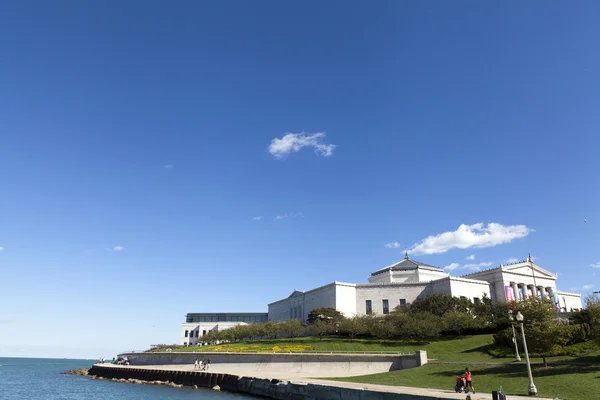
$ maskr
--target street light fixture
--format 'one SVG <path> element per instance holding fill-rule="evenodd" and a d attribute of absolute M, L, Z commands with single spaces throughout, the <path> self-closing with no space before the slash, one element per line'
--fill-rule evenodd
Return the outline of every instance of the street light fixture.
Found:
<path fill-rule="evenodd" d="M 512 310 L 509 310 L 509 318 L 511 322 L 512 334 L 512 339 L 515 349 L 515 361 L 520 363 L 521 359 L 518 349 L 518 345 L 515 332 L 514 325 L 512 322 L 514 319 L 512 315 Z"/>
<path fill-rule="evenodd" d="M 524 317 L 521 312 L 517 312 L 516 318 L 520 325 L 522 336 L 523 344 L 525 355 L 529 381 L 528 393 L 531 397 L 537 395 L 537 389 L 533 381 L 530 361 L 529 359 L 527 346 L 523 323 Z"/>

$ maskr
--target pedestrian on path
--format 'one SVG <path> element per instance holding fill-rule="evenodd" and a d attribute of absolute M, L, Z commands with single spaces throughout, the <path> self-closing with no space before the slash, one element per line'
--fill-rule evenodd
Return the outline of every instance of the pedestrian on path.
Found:
<path fill-rule="evenodd" d="M 475 390 L 472 384 L 472 375 L 468 368 L 465 368 L 465 392 L 467 392 L 468 394 L 469 388 L 473 391 L 473 394 L 475 394 Z"/>

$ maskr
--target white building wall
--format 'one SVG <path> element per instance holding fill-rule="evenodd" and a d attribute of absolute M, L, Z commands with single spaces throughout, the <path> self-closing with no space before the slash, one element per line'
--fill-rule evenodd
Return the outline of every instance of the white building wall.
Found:
<path fill-rule="evenodd" d="M 452 295 L 452 290 L 449 276 L 448 278 L 438 279 L 440 280 L 433 281 L 428 285 L 429 291 L 424 295 L 433 294 L 437 294 Z"/>
<path fill-rule="evenodd" d="M 371 275 L 368 279 L 369 284 L 370 283 L 391 283 L 393 279 L 392 280 L 392 275 L 391 271 L 386 271 L 386 272 L 375 275 Z"/>
<path fill-rule="evenodd" d="M 309 291 L 305 293 L 304 304 L 304 312 L 302 317 L 302 321 L 306 322 L 308 318 L 308 314 L 315 308 L 336 308 L 336 284 L 330 284 L 325 286 Z"/>
<path fill-rule="evenodd" d="M 356 303 L 356 285 L 352 284 L 337 283 L 335 287 L 335 304 L 334 308 L 342 313 L 345 317 L 352 317 L 357 314 Z"/>
<path fill-rule="evenodd" d="M 427 289 L 427 283 L 422 284 L 388 284 L 382 285 L 374 284 L 356 285 L 356 315 L 366 315 L 366 300 L 371 300 L 373 313 L 379 315 L 383 315 L 383 299 L 387 299 L 389 303 L 389 312 L 393 311 L 400 303 L 400 299 L 405 299 L 408 305 L 418 298 L 422 296 Z"/>
<path fill-rule="evenodd" d="M 491 298 L 490 291 L 490 286 L 488 282 L 457 278 L 451 278 L 450 281 L 451 292 L 452 296 L 457 297 L 464 297 L 469 299 L 473 302 L 476 298 L 481 300 L 484 294 Z"/>
<path fill-rule="evenodd" d="M 429 282 L 434 280 L 438 280 L 449 276 L 449 274 L 445 273 L 442 271 L 433 271 L 431 270 L 419 269 L 417 281 L 420 282 Z"/>
<path fill-rule="evenodd" d="M 570 312 L 576 310 L 581 310 L 582 306 L 581 295 L 577 294 L 570 293 L 558 291 L 557 294 L 560 306 L 565 311 Z"/>
<path fill-rule="evenodd" d="M 286 299 L 285 299 L 268 305 L 268 320 L 273 321 L 280 321 L 284 320 L 289 319 L 290 302 Z"/>
<path fill-rule="evenodd" d="M 203 335 L 211 331 L 221 331 L 239 325 L 248 325 L 244 322 L 203 322 L 201 323 L 183 323 L 181 328 L 180 337 L 180 345 L 194 345 L 201 341 Z"/>
<path fill-rule="evenodd" d="M 391 282 L 396 283 L 415 283 L 419 282 L 419 275 L 417 270 L 409 270 L 407 271 L 392 271 L 391 276 Z"/>

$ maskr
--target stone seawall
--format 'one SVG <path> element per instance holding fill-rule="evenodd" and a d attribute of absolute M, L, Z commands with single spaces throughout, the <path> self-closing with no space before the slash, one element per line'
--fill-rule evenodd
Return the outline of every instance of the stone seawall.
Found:
<path fill-rule="evenodd" d="M 246 373 L 276 371 L 280 373 L 297 373 L 309 376 L 342 376 L 371 374 L 418 367 L 427 363 L 427 356 L 425 351 L 419 351 L 414 354 L 405 355 L 397 354 L 350 354 L 270 353 L 227 353 L 219 352 L 175 353 L 125 353 L 120 356 L 127 356 L 132 366 L 185 365 L 193 365 L 196 359 L 211 359 L 211 364 L 233 369 Z"/>
<path fill-rule="evenodd" d="M 193 371 L 180 371 L 176 370 L 94 365 L 89 371 L 88 375 L 110 379 L 127 379 L 149 382 L 161 381 L 186 386 L 195 386 L 203 388 L 213 388 L 217 387 L 221 390 L 235 392 L 281 400 L 375 400 L 379 399 L 390 400 L 436 400 L 449 398 L 426 394 L 395 393 L 377 390 L 360 389 L 333 385 L 284 381 L 269 379 L 262 379 L 228 374 Z"/>

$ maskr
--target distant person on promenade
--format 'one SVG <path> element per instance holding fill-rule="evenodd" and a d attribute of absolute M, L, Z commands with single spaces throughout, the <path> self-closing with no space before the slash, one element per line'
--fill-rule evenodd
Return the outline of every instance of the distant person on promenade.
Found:
<path fill-rule="evenodd" d="M 206 363 L 206 369 L 208 370 L 210 366 L 211 361 L 210 360 L 209 358 Z"/>
<path fill-rule="evenodd" d="M 469 388 L 473 391 L 473 394 L 475 394 L 475 390 L 472 384 L 472 375 L 468 368 L 465 368 L 465 375 L 464 373 L 465 379 L 465 392 L 467 392 L 468 394 Z"/>
<path fill-rule="evenodd" d="M 199 366 L 198 364 L 198 360 L 197 358 L 194 362 L 194 370 L 197 370 Z"/>

